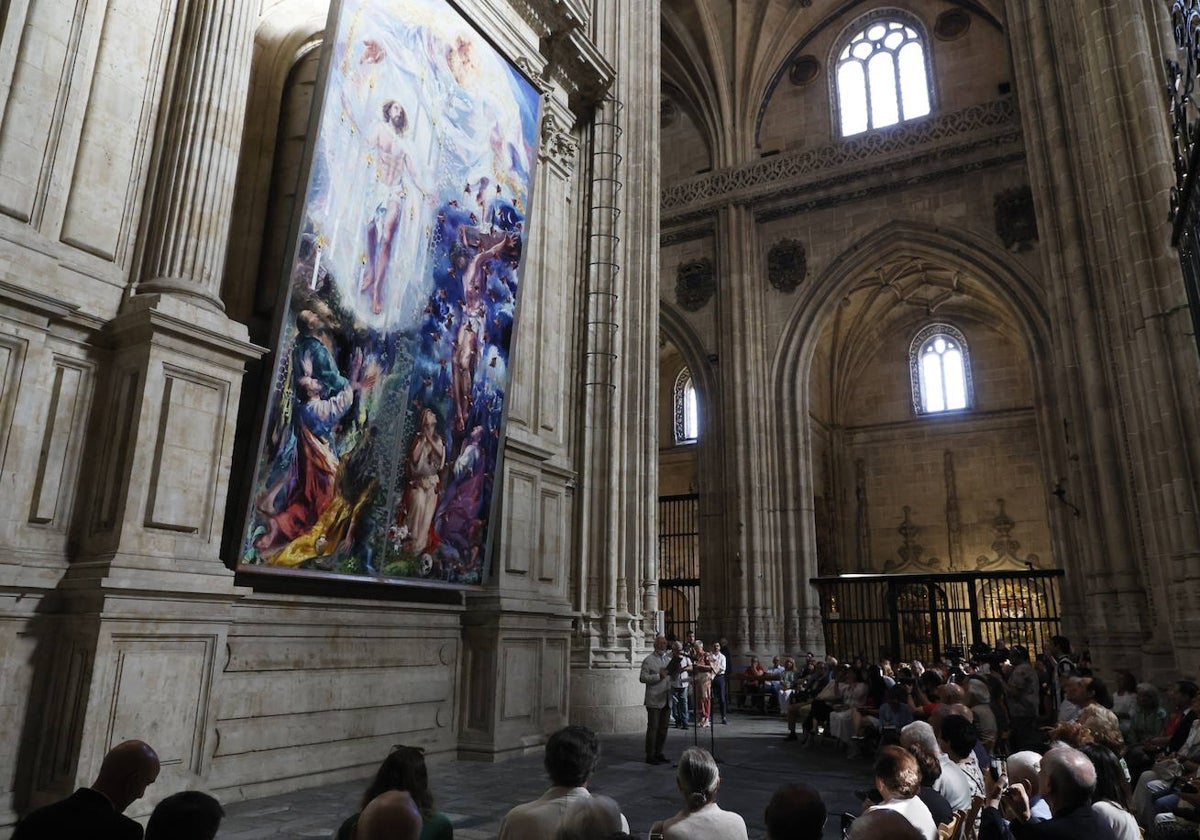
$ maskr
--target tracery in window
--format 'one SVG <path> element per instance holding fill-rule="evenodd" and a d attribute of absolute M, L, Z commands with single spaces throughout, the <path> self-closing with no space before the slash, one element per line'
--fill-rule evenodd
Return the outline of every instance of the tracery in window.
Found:
<path fill-rule="evenodd" d="M 910 345 L 909 356 L 914 411 L 919 414 L 930 414 L 970 409 L 973 397 L 969 354 L 965 338 L 959 330 L 947 324 L 931 324 L 918 332 Z"/>
<path fill-rule="evenodd" d="M 690 372 L 687 368 L 683 368 L 676 379 L 674 390 L 674 436 L 676 443 L 692 442 L 698 438 L 699 424 L 699 417 L 697 396 Z"/>
<path fill-rule="evenodd" d="M 931 110 L 930 81 L 927 50 L 923 39 L 912 24 L 896 17 L 872 19 L 848 41 L 838 56 L 835 72 L 836 89 L 842 136 L 848 136 L 928 115 Z"/>

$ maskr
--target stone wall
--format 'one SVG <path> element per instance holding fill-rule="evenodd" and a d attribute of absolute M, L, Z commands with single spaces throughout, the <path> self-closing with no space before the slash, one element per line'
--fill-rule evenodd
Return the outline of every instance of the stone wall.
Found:
<path fill-rule="evenodd" d="M 593 211 L 582 158 L 614 151 L 615 137 L 592 136 L 590 122 L 619 61 L 642 99 L 656 101 L 655 51 L 607 55 L 588 34 L 609 45 L 626 10 L 617 7 L 592 20 L 592 4 L 581 2 L 462 2 L 458 6 L 544 94 L 533 223 L 523 267 L 523 315 L 517 336 L 492 579 L 478 592 L 274 580 L 230 572 L 237 551 L 223 544 L 224 529 L 238 530 L 243 502 L 237 491 L 262 406 L 255 365 L 271 341 L 289 197 L 298 164 L 328 4 L 322 0 L 116 1 L 98 4 L 37 0 L 5 4 L 0 39 L 0 481 L 8 503 L 0 514 L 0 725 L 14 734 L 0 750 L 0 835 L 26 810 L 91 781 L 107 748 L 127 737 L 145 738 L 164 760 L 159 782 L 129 813 L 143 817 L 160 797 L 184 788 L 212 789 L 226 801 L 367 775 L 395 742 L 490 760 L 540 748 L 547 735 L 571 719 L 573 667 L 596 702 L 578 716 L 608 730 L 633 728 L 641 694 L 620 690 L 645 649 L 639 621 L 655 602 L 615 594 L 641 591 L 652 573 L 652 529 L 584 557 L 576 484 L 582 462 L 579 413 L 585 296 L 575 279 L 587 269 Z M 621 321 L 632 319 L 615 386 L 634 405 L 645 347 L 654 345 L 655 265 L 635 236 L 625 235 Z M 574 619 L 589 608 L 589 582 L 611 576 L 623 633 Z M 622 463 L 626 446 L 649 447 L 652 411 L 630 418 L 631 430 L 591 463 Z M 654 207 L 630 190 L 623 207 L 638 229 L 655 230 Z M 631 157 L 632 175 L 652 199 L 658 195 L 655 164 Z M 633 98 L 624 126 L 636 138 L 646 104 Z M 653 486 L 653 463 L 643 455 L 643 485 Z M 586 682 L 595 668 L 607 694 Z M 572 643 L 594 654 L 572 661 Z M 643 520 L 614 510 L 611 519 Z"/>

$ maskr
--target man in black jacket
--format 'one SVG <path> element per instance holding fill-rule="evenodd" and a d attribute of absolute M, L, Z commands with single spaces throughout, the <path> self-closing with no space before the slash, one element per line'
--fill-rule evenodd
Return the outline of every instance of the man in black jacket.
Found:
<path fill-rule="evenodd" d="M 66 799 L 33 811 L 17 825 L 11 840 L 41 840 L 48 838 L 88 837 L 97 840 L 141 840 L 144 829 L 136 822 L 122 814 L 129 806 L 143 795 L 147 787 L 155 781 L 159 772 L 159 760 L 153 749 L 143 742 L 132 740 L 120 743 L 105 755 L 99 774 L 91 787 L 81 788 Z"/>
<path fill-rule="evenodd" d="M 1008 818 L 1011 836 L 1017 840 L 1116 840 L 1112 829 L 1089 803 L 1096 784 L 1096 771 L 1090 760 L 1080 751 L 1065 746 L 1053 749 L 1042 758 L 1039 774 L 1039 786 L 1052 814 L 1052 819 L 1036 823 L 1032 822 L 1028 794 L 1022 784 L 1011 785 L 1000 794 L 1000 801 Z M 1002 821 L 994 797 L 983 811 L 978 840 L 1000 840 L 1004 835 Z"/>

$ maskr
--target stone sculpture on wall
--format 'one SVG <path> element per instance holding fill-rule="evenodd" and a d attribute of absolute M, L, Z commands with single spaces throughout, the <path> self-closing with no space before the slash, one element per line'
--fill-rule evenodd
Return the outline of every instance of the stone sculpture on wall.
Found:
<path fill-rule="evenodd" d="M 1026 185 L 996 193 L 993 203 L 996 231 L 1005 247 L 1011 251 L 1023 252 L 1029 250 L 1038 239 L 1037 221 L 1030 187 Z"/>
<path fill-rule="evenodd" d="M 896 529 L 902 538 L 902 542 L 897 551 L 898 558 L 889 559 L 884 568 L 884 572 L 894 572 L 914 567 L 922 568 L 927 570 L 935 568 L 938 564 L 937 558 L 933 557 L 922 559 L 924 547 L 916 541 L 921 529 L 911 519 L 911 507 L 906 505 L 902 507 L 903 521 Z"/>
<path fill-rule="evenodd" d="M 702 258 L 679 265 L 676 282 L 676 297 L 678 305 L 685 310 L 691 312 L 698 311 L 710 300 L 715 291 L 715 274 L 712 261 L 708 258 Z"/>
<path fill-rule="evenodd" d="M 767 254 L 768 280 L 775 289 L 787 293 L 793 292 L 805 278 L 807 271 L 806 252 L 803 244 L 797 240 L 785 239 L 772 246 Z"/>
<path fill-rule="evenodd" d="M 996 501 L 1000 511 L 992 521 L 992 525 L 995 537 L 991 545 L 995 558 L 982 555 L 977 558 L 977 569 L 984 570 L 1002 568 L 1024 568 L 1033 569 L 1040 565 L 1039 556 L 1031 553 L 1022 558 L 1019 554 L 1021 543 L 1012 537 L 1011 532 L 1016 523 L 1006 512 L 1004 499 L 1000 497 Z"/>

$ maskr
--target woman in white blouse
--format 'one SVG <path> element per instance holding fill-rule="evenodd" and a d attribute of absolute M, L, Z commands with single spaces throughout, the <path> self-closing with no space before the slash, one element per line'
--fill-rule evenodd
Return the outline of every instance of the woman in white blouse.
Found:
<path fill-rule="evenodd" d="M 1128 810 L 1131 796 L 1125 773 L 1117 756 L 1107 747 L 1098 743 L 1084 744 L 1080 749 L 1090 759 L 1096 770 L 1096 784 L 1092 799 L 1092 807 L 1111 828 L 1116 840 L 1141 840 L 1142 834 L 1134 815 Z"/>
<path fill-rule="evenodd" d="M 699 747 L 691 747 L 684 751 L 678 765 L 677 784 L 684 801 L 684 808 L 674 816 L 651 826 L 650 838 L 665 840 L 748 840 L 746 825 L 741 815 L 721 809 L 715 802 L 720 781 L 717 765 L 709 752 Z"/>

